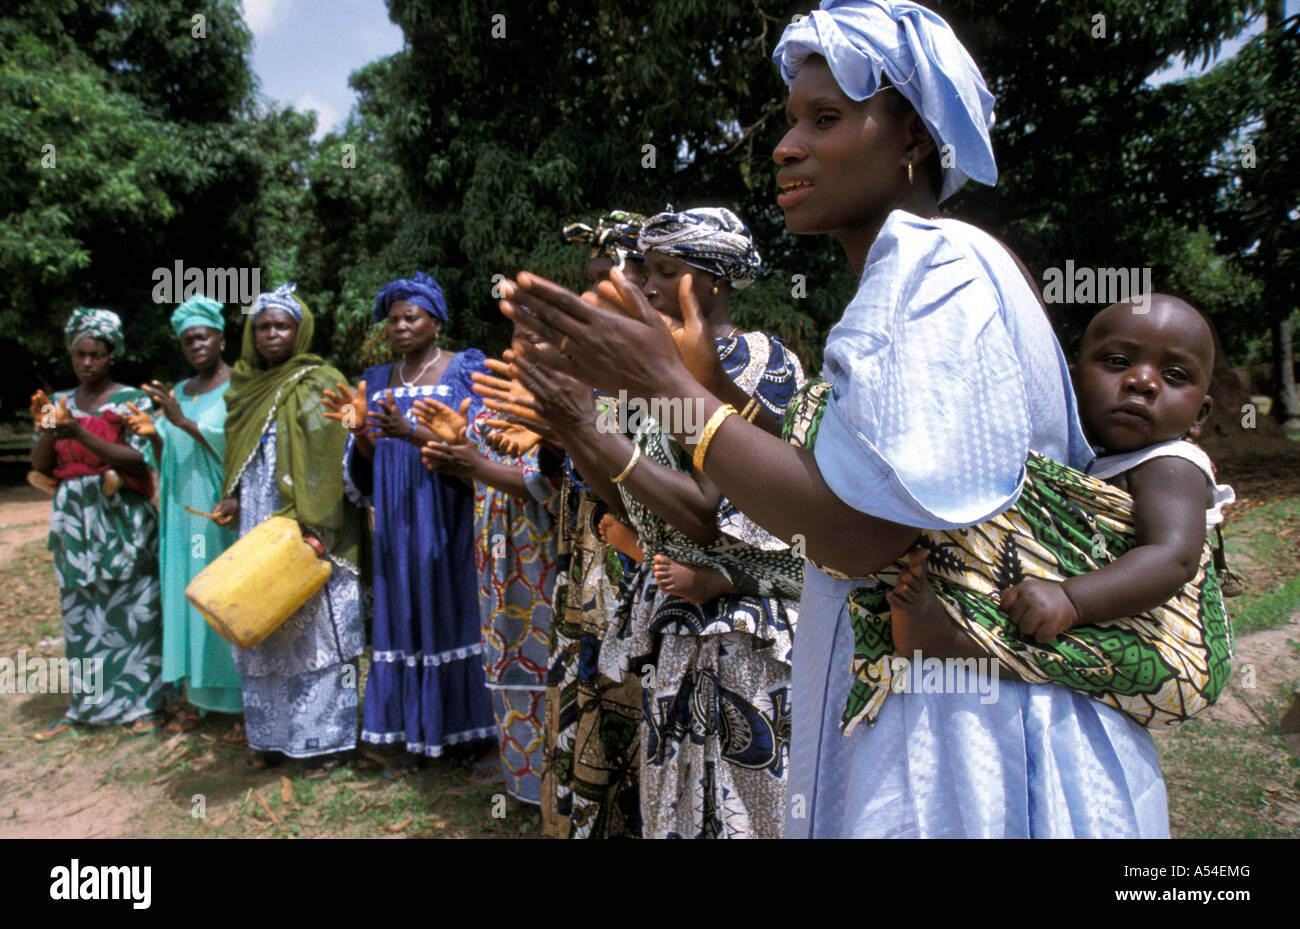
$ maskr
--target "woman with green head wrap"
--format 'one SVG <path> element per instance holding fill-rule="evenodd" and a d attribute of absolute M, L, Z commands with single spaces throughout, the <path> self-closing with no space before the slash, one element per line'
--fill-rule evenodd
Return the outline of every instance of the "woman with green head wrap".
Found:
<path fill-rule="evenodd" d="M 201 712 L 242 713 L 241 677 L 235 670 L 231 648 L 184 597 L 188 583 L 237 539 L 235 533 L 198 514 L 208 511 L 220 497 L 224 478 L 221 459 L 225 449 L 226 394 L 232 371 L 222 358 L 225 322 L 221 303 L 199 294 L 179 305 L 170 321 L 187 361 L 197 373 L 169 390 L 157 379 L 142 387 L 162 414 L 156 421 L 144 412 L 132 418 L 132 429 L 150 439 L 159 468 L 161 526 L 159 552 L 163 613 L 163 681 L 185 683 L 187 700 Z M 185 710 L 168 727 L 177 730 L 194 728 L 202 718 Z"/>
<path fill-rule="evenodd" d="M 161 623 L 157 561 L 157 512 L 150 500 L 154 489 L 147 465 L 148 442 L 125 427 L 130 403 L 147 410 L 152 403 L 143 391 L 114 382 L 110 365 L 124 350 L 120 317 L 108 310 L 78 308 L 64 327 L 69 354 L 80 385 L 47 398 L 40 390 L 33 397 L 32 411 L 39 437 L 31 457 L 34 470 L 57 482 L 51 515 L 49 543 L 60 593 L 71 690 L 67 714 L 36 737 L 43 740 L 64 733 L 75 723 L 126 724 L 146 730 L 161 722 L 157 714 L 169 695 L 161 676 Z"/>
<path fill-rule="evenodd" d="M 359 511 L 345 500 L 340 466 L 348 430 L 326 418 L 321 394 L 345 379 L 342 374 L 308 351 L 313 331 L 313 314 L 293 295 L 294 284 L 258 296 L 245 324 L 241 357 L 234 367 L 227 396 L 224 498 L 212 512 L 227 523 L 238 514 L 241 537 L 274 514 L 296 520 L 322 543 L 334 568 L 328 582 L 259 645 L 235 651 L 235 667 L 243 676 L 245 722 L 256 768 L 280 760 L 277 753 L 300 759 L 352 750 L 356 745 L 359 704 L 355 658 L 365 649 L 358 571 Z"/>

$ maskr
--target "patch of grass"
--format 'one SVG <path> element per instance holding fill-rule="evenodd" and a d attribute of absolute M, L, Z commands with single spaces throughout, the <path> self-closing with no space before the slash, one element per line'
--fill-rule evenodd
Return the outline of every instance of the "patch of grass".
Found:
<path fill-rule="evenodd" d="M 1261 630 L 1285 625 L 1290 615 L 1300 609 L 1300 575 L 1296 575 L 1275 588 L 1255 595 L 1245 594 L 1227 602 L 1234 635 L 1238 636 Z"/>
<path fill-rule="evenodd" d="M 1300 609 L 1300 496 L 1287 496 L 1266 501 L 1233 518 L 1229 507 L 1230 522 L 1223 535 L 1229 566 L 1246 578 L 1248 587 L 1245 593 L 1228 601 L 1228 608 L 1235 635 L 1241 635 L 1286 624 L 1290 614 Z"/>
<path fill-rule="evenodd" d="M 1300 786 L 1300 761 L 1293 756 L 1274 726 L 1268 732 L 1219 722 L 1193 720 L 1181 726 L 1177 736 L 1156 741 L 1166 784 L 1172 836 L 1178 838 L 1295 838 L 1297 825 L 1288 815 L 1288 803 L 1293 809 Z"/>
<path fill-rule="evenodd" d="M 61 608 L 53 568 L 53 560 L 43 540 L 31 540 L 15 550 L 0 579 L 0 597 L 4 598 L 0 611 L 0 644 L 13 647 L 32 646 L 43 637 L 61 636 Z"/>

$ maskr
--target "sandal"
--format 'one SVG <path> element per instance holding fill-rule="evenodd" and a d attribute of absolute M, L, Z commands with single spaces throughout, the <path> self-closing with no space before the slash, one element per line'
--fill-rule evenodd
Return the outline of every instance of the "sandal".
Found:
<path fill-rule="evenodd" d="M 284 756 L 278 752 L 267 752 L 251 749 L 246 759 L 246 767 L 250 770 L 261 770 L 278 766 L 284 762 Z"/>
<path fill-rule="evenodd" d="M 235 744 L 236 743 L 242 743 L 247 741 L 247 733 L 246 728 L 243 722 L 236 720 L 233 725 L 231 731 L 222 738 L 223 742 Z"/>
<path fill-rule="evenodd" d="M 417 756 L 408 753 L 387 761 L 384 766 L 384 777 L 389 780 L 399 780 L 407 775 L 425 767 L 425 762 L 423 756 Z"/>
<path fill-rule="evenodd" d="M 164 726 L 166 721 L 162 715 L 156 714 L 150 715 L 138 718 L 132 722 L 123 724 L 123 727 L 133 734 L 140 734 L 154 731 Z"/>
<path fill-rule="evenodd" d="M 335 770 L 339 768 L 343 765 L 342 759 L 335 757 L 328 757 L 318 764 L 308 769 L 304 775 L 306 779 L 313 780 L 321 780 L 325 779 Z"/>
<path fill-rule="evenodd" d="M 175 733 L 191 731 L 201 726 L 205 721 L 205 717 L 199 713 L 188 710 L 181 710 L 166 726 L 167 731 Z"/>
<path fill-rule="evenodd" d="M 75 721 L 69 718 L 65 717 L 50 724 L 44 729 L 39 732 L 32 735 L 32 738 L 37 741 L 48 741 L 56 738 L 72 730 L 75 726 Z"/>

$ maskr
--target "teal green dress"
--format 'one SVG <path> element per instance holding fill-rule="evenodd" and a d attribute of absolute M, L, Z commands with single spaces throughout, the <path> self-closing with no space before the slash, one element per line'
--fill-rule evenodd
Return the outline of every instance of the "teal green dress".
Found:
<path fill-rule="evenodd" d="M 186 511 L 185 506 L 209 513 L 219 499 L 224 476 L 220 456 L 224 453 L 226 408 L 224 397 L 228 383 L 196 396 L 188 396 L 184 391 L 187 381 L 176 384 L 175 395 L 185 416 L 195 422 L 217 457 L 163 416 L 156 417 L 156 428 L 163 441 L 160 469 L 160 561 L 162 592 L 163 634 L 162 677 L 166 683 L 185 681 L 188 700 L 202 710 L 229 713 L 243 713 L 241 677 L 235 669 L 231 645 L 215 633 L 199 612 L 185 598 L 184 591 L 191 580 L 238 538 L 235 532 Z"/>

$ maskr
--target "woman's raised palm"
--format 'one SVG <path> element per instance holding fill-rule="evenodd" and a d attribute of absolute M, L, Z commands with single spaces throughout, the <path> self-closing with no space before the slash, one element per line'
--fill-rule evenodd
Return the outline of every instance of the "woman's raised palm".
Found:
<path fill-rule="evenodd" d="M 461 404 L 459 413 L 453 410 L 436 400 L 428 398 L 421 398 L 414 401 L 413 408 L 416 415 L 426 427 L 430 429 L 438 439 L 449 444 L 456 444 L 462 441 L 460 437 L 467 427 L 467 414 L 470 398 L 466 397 Z"/>

